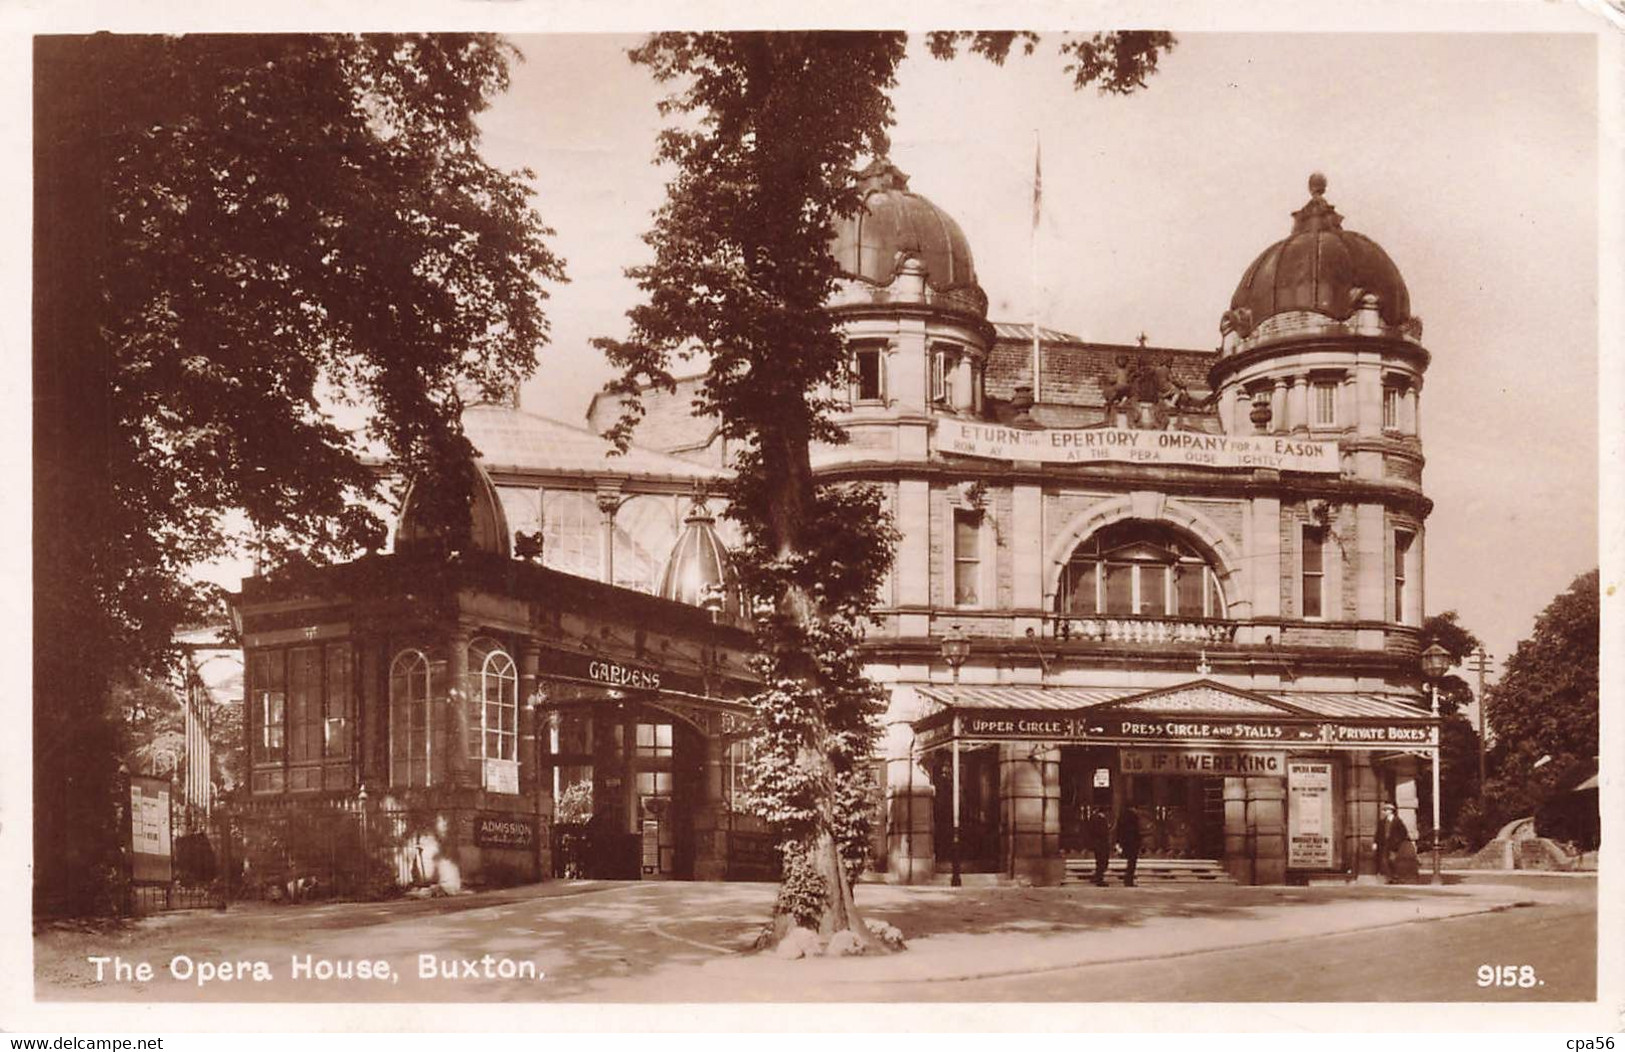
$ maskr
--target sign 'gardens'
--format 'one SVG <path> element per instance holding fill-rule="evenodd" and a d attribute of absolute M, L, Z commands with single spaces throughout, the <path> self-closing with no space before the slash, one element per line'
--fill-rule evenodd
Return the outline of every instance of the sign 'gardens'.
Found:
<path fill-rule="evenodd" d="M 1305 472 L 1334 473 L 1341 471 L 1337 442 L 1265 436 L 1230 436 L 1189 432 L 1104 428 L 1028 430 L 963 420 L 940 420 L 936 436 L 937 452 L 992 459 L 1044 462 L 1120 462 L 1215 468 L 1260 468 Z"/>

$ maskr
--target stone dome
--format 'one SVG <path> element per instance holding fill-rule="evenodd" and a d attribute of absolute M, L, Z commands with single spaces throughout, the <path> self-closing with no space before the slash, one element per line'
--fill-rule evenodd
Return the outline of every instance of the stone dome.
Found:
<path fill-rule="evenodd" d="M 1292 234 L 1266 248 L 1244 272 L 1220 327 L 1244 337 L 1269 317 L 1289 312 L 1314 312 L 1342 322 L 1349 319 L 1367 297 L 1375 297 L 1375 306 L 1386 326 L 1401 327 L 1412 321 L 1408 289 L 1396 265 L 1376 241 L 1342 227 L 1343 217 L 1325 200 L 1326 178 L 1317 172 L 1309 178 L 1310 201 L 1293 214 Z"/>
<path fill-rule="evenodd" d="M 979 303 L 984 315 L 986 298 L 977 281 L 970 246 L 957 221 L 925 197 L 908 190 L 909 177 L 889 161 L 878 159 L 856 176 L 863 206 L 853 215 L 838 219 L 831 243 L 831 252 L 845 276 L 877 286 L 889 286 L 907 262 L 913 259 L 923 271 L 926 287 L 938 293 L 963 292 Z"/>
<path fill-rule="evenodd" d="M 702 498 L 697 498 L 685 519 L 685 528 L 675 544 L 665 566 L 657 592 L 661 597 L 712 610 L 720 619 L 731 623 L 740 619 L 742 594 L 737 574 L 726 547 L 716 532 L 715 520 Z"/>

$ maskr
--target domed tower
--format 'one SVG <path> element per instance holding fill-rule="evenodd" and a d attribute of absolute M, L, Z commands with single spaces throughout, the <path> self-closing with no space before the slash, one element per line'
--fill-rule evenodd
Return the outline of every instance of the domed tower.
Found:
<path fill-rule="evenodd" d="M 512 556 L 512 539 L 506 516 L 496 486 L 483 466 L 476 460 L 471 463 L 470 532 L 466 542 L 473 550 L 495 554 L 507 558 Z M 416 480 L 407 489 L 397 521 L 395 533 L 395 550 L 402 551 L 429 546 L 438 546 L 456 550 L 463 543 L 443 536 L 424 523 L 423 503 L 426 497 Z"/>
<path fill-rule="evenodd" d="M 743 622 L 742 589 L 730 557 L 715 528 L 715 519 L 708 509 L 703 498 L 696 498 L 685 520 L 685 528 L 672 549 L 657 591 L 659 596 L 710 610 L 717 619 L 725 623 L 736 624 Z"/>
<path fill-rule="evenodd" d="M 1309 178 L 1310 200 L 1293 214 L 1291 234 L 1266 248 L 1246 270 L 1220 323 L 1222 343 L 1209 375 L 1227 433 L 1335 443 L 1343 480 L 1316 494 L 1282 502 L 1284 551 L 1321 544 L 1358 562 L 1357 603 L 1343 614 L 1362 621 L 1421 624 L 1421 530 L 1430 505 L 1422 495 L 1419 396 L 1430 355 L 1421 343 L 1422 323 L 1412 312 L 1408 289 L 1396 264 L 1373 239 L 1343 228 L 1343 218 L 1326 199 L 1327 179 L 1317 172 Z M 1361 497 L 1347 495 L 1351 480 L 1359 485 Z"/>
<path fill-rule="evenodd" d="M 930 413 L 981 414 L 982 380 L 993 332 L 986 319 L 987 297 L 978 283 L 969 244 L 956 220 L 926 198 L 909 190 L 909 177 L 885 159 L 877 160 L 856 176 L 862 203 L 856 213 L 837 222 L 830 249 L 844 276 L 830 305 L 844 318 L 853 352 L 851 387 L 852 425 L 883 418 L 928 419 Z"/>

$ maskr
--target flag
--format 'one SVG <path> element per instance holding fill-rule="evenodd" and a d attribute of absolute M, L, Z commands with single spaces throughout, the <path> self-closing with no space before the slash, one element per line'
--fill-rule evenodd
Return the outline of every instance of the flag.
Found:
<path fill-rule="evenodd" d="M 1039 224 L 1041 212 L 1042 181 L 1041 176 L 1041 145 L 1035 131 L 1035 165 L 1033 183 L 1032 223 L 1035 232 Z"/>

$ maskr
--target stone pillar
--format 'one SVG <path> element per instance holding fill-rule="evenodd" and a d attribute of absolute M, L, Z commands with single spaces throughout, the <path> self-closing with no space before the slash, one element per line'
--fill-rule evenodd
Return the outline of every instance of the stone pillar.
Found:
<path fill-rule="evenodd" d="M 1284 884 L 1286 879 L 1286 860 L 1285 781 L 1280 778 L 1243 778 L 1246 785 L 1246 824 L 1252 847 L 1253 884 Z"/>
<path fill-rule="evenodd" d="M 448 785 L 459 788 L 480 785 L 482 781 L 469 758 L 468 708 L 471 689 L 468 662 L 469 630 L 460 625 L 450 636 L 447 665 L 448 689 L 447 697 L 446 778 Z"/>
<path fill-rule="evenodd" d="M 1395 776 L 1395 803 L 1397 811 L 1413 842 L 1421 844 L 1419 820 L 1419 796 L 1417 776 L 1417 760 L 1413 756 L 1394 761 Z"/>
<path fill-rule="evenodd" d="M 1379 813 L 1379 788 L 1376 773 L 1371 766 L 1369 752 L 1349 753 L 1345 768 L 1344 791 L 1344 813 L 1345 859 L 1350 869 L 1357 877 L 1374 875 L 1377 871 L 1374 844 Z"/>
<path fill-rule="evenodd" d="M 1288 407 L 1288 430 L 1306 430 L 1309 426 L 1309 385 L 1306 377 L 1298 376 L 1288 379 L 1289 390 Z"/>
<path fill-rule="evenodd" d="M 1042 491 L 1038 485 L 1020 484 L 1013 488 L 1012 520 L 1010 526 L 1012 548 L 1013 590 L 1013 605 L 1018 610 L 1040 609 L 1043 605 L 1043 553 L 1044 541 Z M 986 602 L 985 606 L 995 606 L 994 602 Z"/>
<path fill-rule="evenodd" d="M 1388 620 L 1386 597 L 1388 576 L 1385 566 L 1386 538 L 1384 508 L 1379 504 L 1362 503 L 1356 506 L 1356 615 L 1359 620 L 1372 622 Z"/>
<path fill-rule="evenodd" d="M 535 703 L 539 681 L 539 650 L 535 644 L 527 641 L 520 649 L 519 708 L 520 731 L 519 748 L 519 770 L 520 792 L 532 800 L 535 826 L 536 846 L 535 856 L 536 880 L 548 879 L 553 873 L 551 831 L 554 808 L 550 770 L 551 740 L 549 714 Z"/>
<path fill-rule="evenodd" d="M 897 484 L 897 518 L 895 524 L 900 534 L 896 556 L 895 578 L 898 583 L 897 601 L 900 606 L 927 607 L 930 602 L 930 582 L 932 571 L 930 553 L 930 490 L 928 481 L 921 479 L 902 479 Z"/>
<path fill-rule="evenodd" d="M 693 808 L 694 862 L 693 880 L 702 881 L 718 881 L 726 879 L 728 853 L 731 847 L 726 829 L 726 803 L 723 786 L 726 748 L 727 744 L 719 735 L 709 735 L 705 741 L 705 751 L 701 779 L 701 796 Z"/>
<path fill-rule="evenodd" d="M 1001 854 L 1009 875 L 1037 886 L 1059 885 L 1065 874 L 1065 863 L 1059 848 L 1060 820 L 1060 750 L 1056 747 L 1036 746 L 1023 743 L 999 745 L 1000 776 L 999 781 Z"/>
<path fill-rule="evenodd" d="M 1286 432 L 1289 428 L 1288 395 L 1290 379 L 1277 377 L 1273 380 L 1270 389 L 1271 397 L 1272 419 L 1269 430 L 1275 433 Z"/>
<path fill-rule="evenodd" d="M 1255 497 L 1251 503 L 1252 530 L 1251 537 L 1253 549 L 1249 554 L 1249 568 L 1253 576 L 1253 618 L 1275 618 L 1281 615 L 1282 570 L 1281 561 L 1280 499 L 1272 497 Z"/>
<path fill-rule="evenodd" d="M 895 723 L 888 727 L 886 733 L 887 766 L 886 805 L 886 828 L 888 863 L 887 883 L 915 884 L 930 883 L 935 877 L 935 859 L 933 824 L 935 790 L 913 752 L 914 738 L 912 727 L 906 723 Z"/>
<path fill-rule="evenodd" d="M 1246 810 L 1246 778 L 1225 778 L 1224 783 L 1224 867 L 1238 884 L 1250 884 L 1254 883 L 1253 853 L 1252 838 L 1249 833 Z"/>
<path fill-rule="evenodd" d="M 1382 430 L 1382 385 L 1380 364 L 1373 361 L 1358 364 L 1355 371 L 1356 397 L 1356 423 L 1358 432 L 1362 437 L 1379 437 Z"/>

